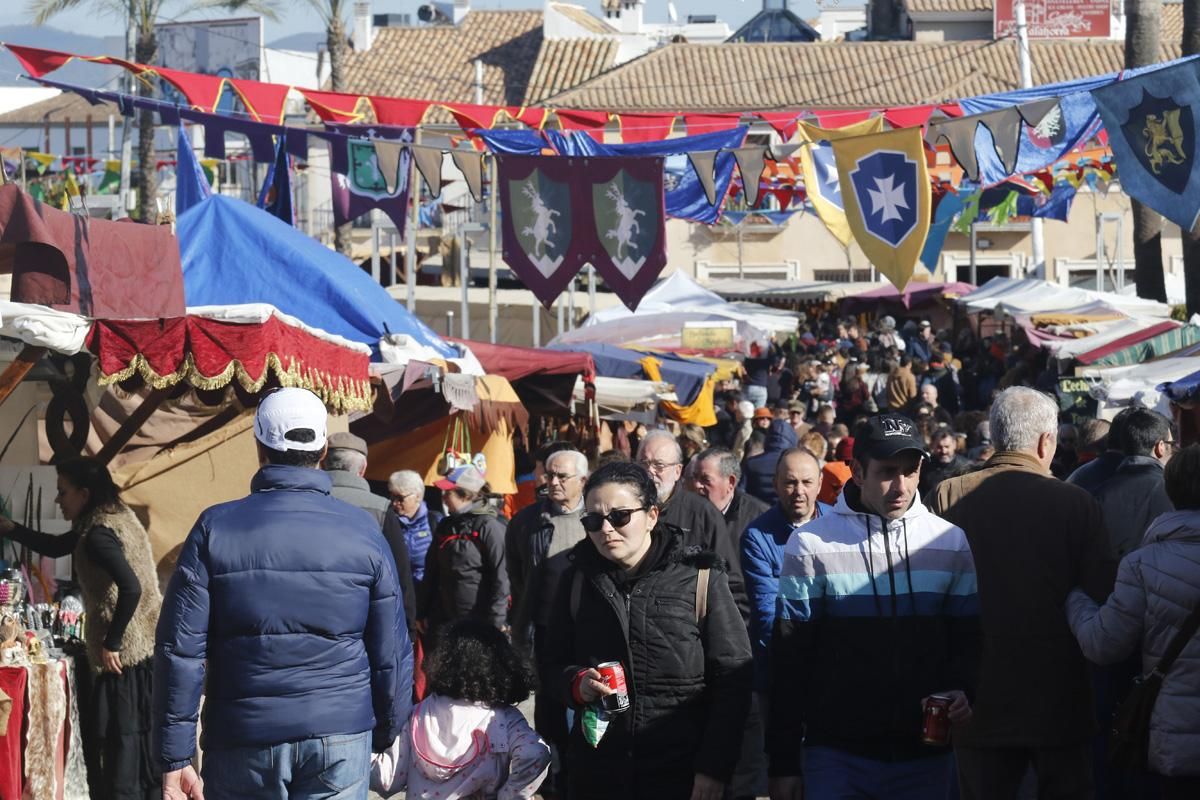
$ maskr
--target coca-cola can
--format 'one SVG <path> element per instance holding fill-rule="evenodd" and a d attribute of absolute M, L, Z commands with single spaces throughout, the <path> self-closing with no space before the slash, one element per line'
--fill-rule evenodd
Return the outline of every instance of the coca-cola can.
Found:
<path fill-rule="evenodd" d="M 948 712 L 953 698 L 943 695 L 931 695 L 923 701 L 923 723 L 922 742 L 929 745 L 944 746 L 949 743 L 950 725 Z"/>
<path fill-rule="evenodd" d="M 614 693 L 601 697 L 601 707 L 610 712 L 622 712 L 627 710 L 630 704 L 624 670 L 620 662 L 614 661 L 600 664 L 595 668 L 600 674 L 601 680 Z"/>

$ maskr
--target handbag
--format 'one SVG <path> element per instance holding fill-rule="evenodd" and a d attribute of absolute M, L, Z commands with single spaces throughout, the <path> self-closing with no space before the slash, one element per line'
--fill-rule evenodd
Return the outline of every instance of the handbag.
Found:
<path fill-rule="evenodd" d="M 1187 618 L 1168 645 L 1162 657 L 1152 670 L 1136 678 L 1128 696 L 1114 712 L 1108 745 L 1108 760 L 1111 766 L 1132 771 L 1143 771 L 1147 769 L 1150 725 L 1151 716 L 1164 678 L 1178 656 L 1200 627 L 1200 603 Z"/>

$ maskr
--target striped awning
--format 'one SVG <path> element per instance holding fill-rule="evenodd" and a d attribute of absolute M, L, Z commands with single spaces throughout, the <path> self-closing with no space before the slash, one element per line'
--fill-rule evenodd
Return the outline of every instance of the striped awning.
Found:
<path fill-rule="evenodd" d="M 1137 341 L 1118 340 L 1096 350 L 1078 355 L 1077 360 L 1085 364 L 1104 367 L 1119 366 L 1127 366 L 1141 363 L 1188 346 L 1200 342 L 1200 326 L 1188 324 L 1164 330 L 1157 330 L 1161 325 L 1152 327 L 1146 331 L 1148 335 Z"/>

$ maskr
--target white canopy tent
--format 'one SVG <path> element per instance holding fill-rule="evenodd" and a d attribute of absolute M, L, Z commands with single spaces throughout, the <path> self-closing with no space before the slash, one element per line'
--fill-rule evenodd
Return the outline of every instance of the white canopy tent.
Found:
<path fill-rule="evenodd" d="M 1099 402 L 1099 409 L 1102 417 L 1111 419 L 1121 408 L 1131 405 L 1145 406 L 1171 416 L 1168 399 L 1156 390 L 1161 383 L 1180 379 L 1200 370 L 1200 355 L 1186 357 L 1164 358 L 1131 366 L 1112 367 L 1104 369 L 1086 368 L 1080 371 L 1081 376 L 1094 382 L 1091 393 Z"/>
<path fill-rule="evenodd" d="M 1042 280 L 996 277 L 975 291 L 963 296 L 956 301 L 970 312 L 990 311 L 1014 316 L 1054 312 L 1079 315 L 1110 310 L 1128 317 L 1147 319 L 1169 319 L 1171 308 L 1165 303 L 1117 294 L 1065 287 Z"/>

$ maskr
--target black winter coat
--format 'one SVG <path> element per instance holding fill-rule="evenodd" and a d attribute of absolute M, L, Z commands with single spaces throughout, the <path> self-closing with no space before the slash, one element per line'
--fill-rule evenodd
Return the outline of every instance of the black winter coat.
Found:
<path fill-rule="evenodd" d="M 426 558 L 425 574 L 420 589 L 419 614 L 435 628 L 468 617 L 493 624 L 499 629 L 505 627 L 509 600 L 509 583 L 505 561 L 505 524 L 489 509 L 480 508 L 471 512 L 447 516 L 438 525 Z"/>
<path fill-rule="evenodd" d="M 689 798 L 697 771 L 728 784 L 739 756 L 743 729 L 750 702 L 752 663 L 747 633 L 731 596 L 720 557 L 685 545 L 680 532 L 661 523 L 651 535 L 657 539 L 636 579 L 623 578 L 624 571 L 598 554 L 590 540 L 581 541 L 571 552 L 572 562 L 561 583 L 540 667 L 545 688 L 577 711 L 566 751 L 572 800 L 624 798 L 667 800 Z M 629 711 L 617 715 L 595 749 L 582 738 L 581 715 L 570 688 L 578 672 L 608 661 L 620 661 L 624 667 L 631 705 Z M 695 613 L 697 570 L 709 566 L 708 613 L 698 624 Z M 571 596 L 576 570 L 584 574 L 577 609 L 572 609 Z"/>
<path fill-rule="evenodd" d="M 712 552 L 724 561 L 729 587 L 739 611 L 748 619 L 749 601 L 740 562 L 739 540 L 729 537 L 729 527 L 719 511 L 706 499 L 695 493 L 685 490 L 679 483 L 669 499 L 660 505 L 660 523 L 680 530 L 683 534 L 683 545 Z"/>
<path fill-rule="evenodd" d="M 1151 523 L 1160 515 L 1175 510 L 1165 490 L 1164 467 L 1156 458 L 1142 456 L 1129 456 L 1123 460 L 1112 477 L 1095 490 L 1094 495 L 1101 506 L 1113 559 L 1118 562 L 1127 554 L 1141 545 L 1145 534 Z"/>
<path fill-rule="evenodd" d="M 740 561 L 740 540 L 746 529 L 754 519 L 767 511 L 769 506 L 756 498 L 737 489 L 733 499 L 723 515 L 727 526 L 728 537 L 739 557 L 733 562 L 737 564 L 736 570 L 731 569 L 731 588 L 733 583 L 733 575 L 736 571 L 741 591 L 735 593 L 735 600 L 744 622 L 749 623 L 750 611 L 750 604 Z"/>

